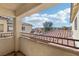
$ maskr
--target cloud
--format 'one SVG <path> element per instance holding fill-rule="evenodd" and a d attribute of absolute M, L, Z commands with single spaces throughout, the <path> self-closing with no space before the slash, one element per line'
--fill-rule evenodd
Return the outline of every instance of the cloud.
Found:
<path fill-rule="evenodd" d="M 48 14 L 45 13 L 45 14 L 40 15 L 43 17 L 48 17 Z"/>
<path fill-rule="evenodd" d="M 23 22 L 26 22 L 31 24 L 35 27 L 43 27 L 43 23 L 47 21 L 51 21 L 51 22 L 55 23 L 59 24 L 57 23 L 63 23 L 61 24 L 65 23 L 66 25 L 67 21 L 68 20 L 65 20 L 70 18 L 70 8 L 65 8 L 67 9 L 61 10 L 58 12 L 54 14 L 45 14 L 47 13 L 43 14 L 37 13 L 32 15 L 28 17 L 25 17 Z"/>
<path fill-rule="evenodd" d="M 60 21 L 65 23 L 67 21 L 64 19 L 69 18 L 70 14 L 70 8 L 66 8 L 66 9 L 60 11 L 54 14 L 49 15 L 49 17 L 59 19 L 57 20 L 61 20 Z"/>
<path fill-rule="evenodd" d="M 39 15 L 41 14 L 37 13 L 30 16 L 32 17 L 41 16 Z"/>

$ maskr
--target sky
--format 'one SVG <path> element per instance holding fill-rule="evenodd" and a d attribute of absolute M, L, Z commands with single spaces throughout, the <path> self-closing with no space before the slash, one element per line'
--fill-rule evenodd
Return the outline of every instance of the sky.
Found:
<path fill-rule="evenodd" d="M 52 27 L 59 27 L 59 28 L 64 26 L 68 27 L 72 26 L 70 24 L 70 8 L 71 4 L 69 3 L 61 3 L 53 7 L 51 7 L 49 8 L 41 11 L 37 13 L 33 14 L 30 16 L 28 16 L 24 17 L 22 22 L 32 24 L 33 28 L 38 28 L 36 27 L 43 28 L 43 23 L 47 21 L 51 21 L 53 23 Z"/>

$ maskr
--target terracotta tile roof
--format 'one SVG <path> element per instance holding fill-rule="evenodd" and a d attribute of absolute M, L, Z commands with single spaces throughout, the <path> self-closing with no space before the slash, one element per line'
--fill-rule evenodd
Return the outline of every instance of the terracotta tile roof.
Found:
<path fill-rule="evenodd" d="M 47 32 L 43 35 L 52 36 L 59 37 L 68 38 L 72 38 L 72 31 L 70 30 L 52 30 Z"/>

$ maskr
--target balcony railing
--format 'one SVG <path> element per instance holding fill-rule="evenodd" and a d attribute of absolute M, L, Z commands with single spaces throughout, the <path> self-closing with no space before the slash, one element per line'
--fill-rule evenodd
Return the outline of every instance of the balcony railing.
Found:
<path fill-rule="evenodd" d="M 3 38 L 13 36 L 13 33 L 9 32 L 11 33 L 8 32 L 6 33 L 0 33 L 0 38 Z"/>
<path fill-rule="evenodd" d="M 41 35 L 37 34 L 27 33 L 21 33 L 21 37 L 23 38 L 27 38 L 25 39 L 30 38 L 36 41 L 36 40 L 41 41 L 47 43 L 52 43 L 64 46 L 74 48 L 79 49 L 79 47 L 76 46 L 76 41 L 78 44 L 79 40 L 75 39 L 68 38 L 56 37 L 52 36 L 48 36 L 40 34 Z"/>

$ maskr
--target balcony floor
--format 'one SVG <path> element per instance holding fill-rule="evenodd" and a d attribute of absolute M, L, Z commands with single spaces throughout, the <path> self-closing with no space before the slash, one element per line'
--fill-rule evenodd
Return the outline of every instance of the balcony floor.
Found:
<path fill-rule="evenodd" d="M 19 52 L 17 53 L 16 54 L 16 55 L 13 54 L 15 53 L 12 53 L 5 56 L 23 56 L 25 55 Z"/>

